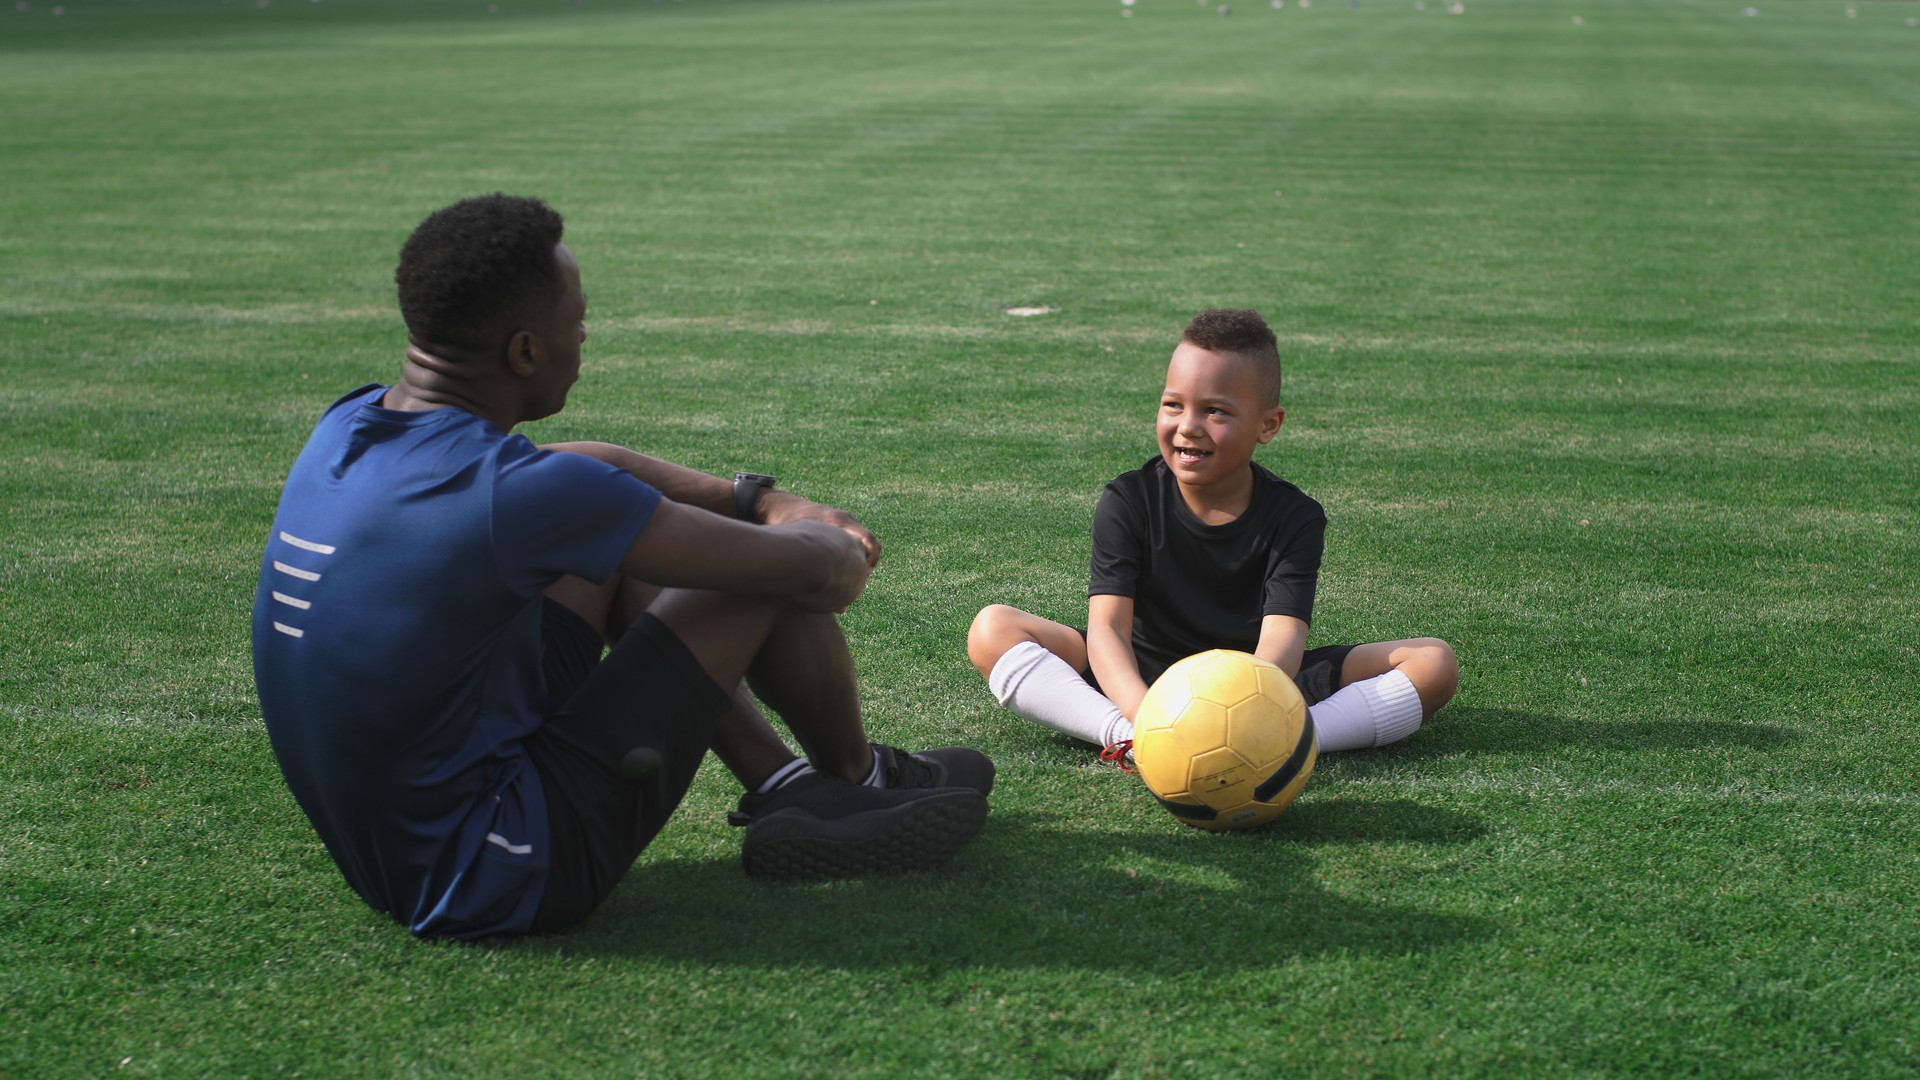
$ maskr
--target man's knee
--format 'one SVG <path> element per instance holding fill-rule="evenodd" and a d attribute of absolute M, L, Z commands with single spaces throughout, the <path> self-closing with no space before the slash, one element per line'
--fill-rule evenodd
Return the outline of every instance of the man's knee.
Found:
<path fill-rule="evenodd" d="M 791 609 L 783 601 L 763 596 L 671 588 L 661 590 L 647 610 L 678 637 L 717 684 L 727 689 L 739 684 L 778 620 Z"/>

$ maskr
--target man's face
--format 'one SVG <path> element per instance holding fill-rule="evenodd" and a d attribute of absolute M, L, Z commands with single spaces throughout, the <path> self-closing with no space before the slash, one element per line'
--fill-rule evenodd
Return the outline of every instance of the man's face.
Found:
<path fill-rule="evenodd" d="M 586 300 L 577 262 L 567 246 L 563 242 L 555 247 L 556 264 L 564 285 L 563 292 L 552 310 L 536 329 L 542 346 L 543 362 L 535 377 L 540 382 L 534 405 L 534 414 L 527 419 L 537 419 L 557 413 L 564 407 L 568 391 L 579 377 L 582 347 L 587 335 L 584 320 Z"/>

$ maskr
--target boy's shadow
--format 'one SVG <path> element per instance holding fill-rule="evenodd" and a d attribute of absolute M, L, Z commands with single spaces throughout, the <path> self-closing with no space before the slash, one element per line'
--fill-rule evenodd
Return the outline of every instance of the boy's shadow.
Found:
<path fill-rule="evenodd" d="M 1378 750 L 1339 754 L 1337 760 L 1346 765 L 1373 759 L 1407 762 L 1466 754 L 1535 754 L 1569 748 L 1601 752 L 1677 752 L 1722 749 L 1770 751 L 1800 742 L 1805 735 L 1787 726 L 1685 718 L 1657 721 L 1576 719 L 1501 708 L 1467 707 L 1451 705 L 1415 737 Z"/>
<path fill-rule="evenodd" d="M 733 858 L 644 858 L 601 909 L 581 929 L 532 947 L 653 958 L 701 965 L 958 968 L 1087 968 L 1162 973 L 1269 965 L 1290 957 L 1337 951 L 1402 954 L 1490 936 L 1496 927 L 1487 920 L 1420 910 L 1402 903 L 1358 899 L 1329 892 L 1317 879 L 1309 852 L 1315 845 L 1355 843 L 1457 844 L 1484 832 L 1475 818 L 1410 802 L 1330 799 L 1296 806 L 1267 828 L 1219 836 L 1157 822 L 1138 831 L 1088 834 L 1056 814 L 995 813 L 976 843 L 938 872 L 807 886 L 748 881 Z"/>

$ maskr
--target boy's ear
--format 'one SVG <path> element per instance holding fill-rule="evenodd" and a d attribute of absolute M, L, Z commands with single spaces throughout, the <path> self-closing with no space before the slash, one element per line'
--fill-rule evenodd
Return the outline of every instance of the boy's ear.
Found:
<path fill-rule="evenodd" d="M 510 336 L 506 350 L 506 359 L 511 372 L 523 377 L 532 375 L 538 368 L 543 357 L 543 347 L 538 335 L 531 331 L 522 329 L 515 332 Z"/>
<path fill-rule="evenodd" d="M 1284 421 L 1285 411 L 1283 407 L 1275 406 L 1262 417 L 1260 430 L 1258 436 L 1258 444 L 1265 444 L 1271 441 L 1277 434 Z"/>

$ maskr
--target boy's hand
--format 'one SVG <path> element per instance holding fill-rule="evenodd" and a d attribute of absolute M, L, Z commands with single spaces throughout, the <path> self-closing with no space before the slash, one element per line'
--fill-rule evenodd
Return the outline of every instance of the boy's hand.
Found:
<path fill-rule="evenodd" d="M 868 568 L 876 567 L 881 557 L 881 544 L 875 535 L 850 514 L 842 510 L 817 503 L 794 494 L 776 489 L 770 489 L 761 494 L 759 506 L 764 525 L 780 525 L 803 521 L 820 522 L 834 527 L 848 534 L 859 543 Z"/>
<path fill-rule="evenodd" d="M 1304 646 L 1308 633 L 1308 623 L 1295 617 L 1280 615 L 1267 615 L 1263 617 L 1258 642 L 1253 655 L 1275 664 L 1291 677 L 1297 676 L 1303 659 Z"/>
<path fill-rule="evenodd" d="M 1096 594 L 1089 597 L 1089 613 L 1086 637 L 1089 666 L 1099 683 L 1100 689 L 1127 718 L 1133 719 L 1149 687 L 1141 675 L 1131 641 L 1134 604 L 1133 597 Z"/>

